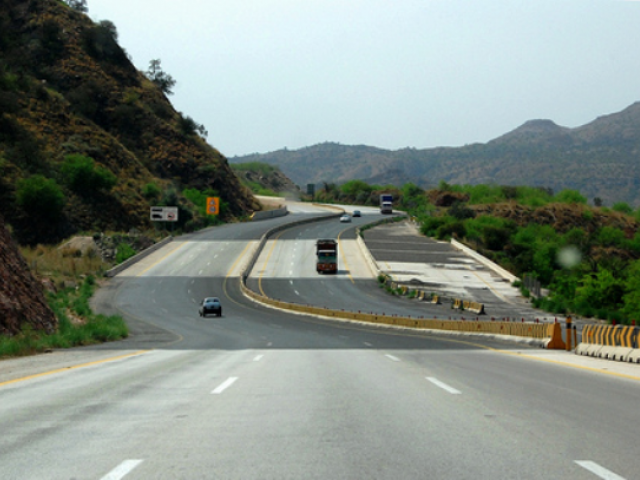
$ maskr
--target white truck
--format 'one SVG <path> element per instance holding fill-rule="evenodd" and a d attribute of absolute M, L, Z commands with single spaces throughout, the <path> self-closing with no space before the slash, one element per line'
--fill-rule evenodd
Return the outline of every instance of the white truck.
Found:
<path fill-rule="evenodd" d="M 383 214 L 392 214 L 393 212 L 393 196 L 390 194 L 381 194 L 380 197 L 380 212 Z"/>

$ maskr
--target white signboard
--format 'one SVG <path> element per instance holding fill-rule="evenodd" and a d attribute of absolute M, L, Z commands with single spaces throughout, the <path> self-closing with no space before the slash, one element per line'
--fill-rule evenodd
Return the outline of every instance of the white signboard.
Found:
<path fill-rule="evenodd" d="M 174 222 L 178 220 L 178 207 L 163 207 L 155 206 L 150 208 L 150 217 L 151 221 L 163 221 Z"/>

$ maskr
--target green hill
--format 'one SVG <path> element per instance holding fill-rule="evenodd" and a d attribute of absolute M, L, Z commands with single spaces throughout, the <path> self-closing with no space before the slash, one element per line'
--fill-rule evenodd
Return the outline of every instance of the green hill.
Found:
<path fill-rule="evenodd" d="M 224 157 L 203 139 L 204 128 L 188 116 L 176 111 L 168 100 L 161 82 L 151 80 L 132 65 L 125 51 L 118 45 L 116 28 L 109 20 L 95 23 L 82 13 L 57 0 L 0 0 L 0 211 L 21 243 L 54 242 L 80 231 L 109 230 L 123 231 L 132 228 L 150 228 L 149 207 L 155 204 L 180 204 L 182 216 L 181 227 L 187 231 L 207 223 L 196 207 L 180 194 L 188 188 L 220 195 L 223 205 L 222 218 L 228 222 L 259 208 L 248 190 L 240 184 Z"/>

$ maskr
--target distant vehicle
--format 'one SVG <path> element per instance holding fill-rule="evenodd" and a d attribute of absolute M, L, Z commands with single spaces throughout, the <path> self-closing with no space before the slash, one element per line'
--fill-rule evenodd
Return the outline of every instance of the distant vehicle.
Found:
<path fill-rule="evenodd" d="M 337 273 L 337 253 L 338 245 L 335 239 L 319 239 L 316 243 L 317 264 L 316 265 L 317 273 Z"/>
<path fill-rule="evenodd" d="M 202 317 L 206 317 L 207 314 L 212 313 L 218 315 L 216 316 L 221 316 L 222 312 L 222 307 L 220 301 L 217 297 L 206 297 L 201 303 L 199 310 L 199 315 Z"/>
<path fill-rule="evenodd" d="M 340 222 L 346 223 L 351 222 L 351 216 L 347 215 L 349 214 L 345 214 L 340 217 Z"/>
<path fill-rule="evenodd" d="M 380 210 L 382 214 L 389 214 L 393 213 L 393 196 L 390 194 L 381 194 L 380 197 Z"/>
<path fill-rule="evenodd" d="M 361 212 L 358 210 L 354 210 L 352 216 L 355 217 L 361 217 Z"/>

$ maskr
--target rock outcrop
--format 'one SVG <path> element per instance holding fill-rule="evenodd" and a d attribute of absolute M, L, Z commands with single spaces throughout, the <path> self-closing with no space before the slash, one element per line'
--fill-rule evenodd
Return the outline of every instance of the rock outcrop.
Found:
<path fill-rule="evenodd" d="M 29 325 L 32 329 L 53 333 L 57 327 L 57 319 L 46 301 L 41 284 L 31 273 L 16 244 L 5 226 L 4 218 L 0 215 L 0 335 L 13 336 Z"/>

